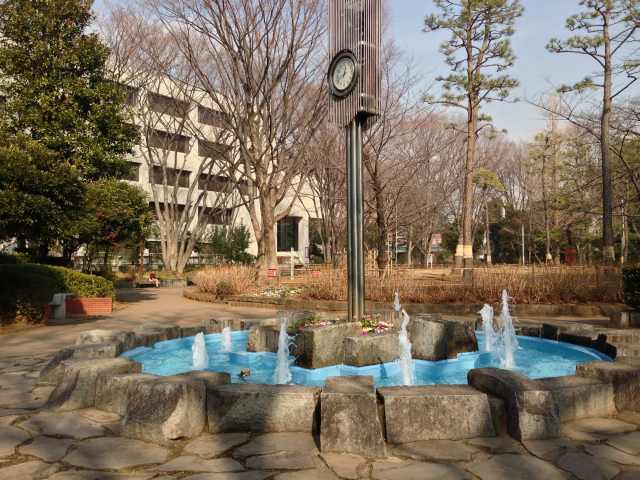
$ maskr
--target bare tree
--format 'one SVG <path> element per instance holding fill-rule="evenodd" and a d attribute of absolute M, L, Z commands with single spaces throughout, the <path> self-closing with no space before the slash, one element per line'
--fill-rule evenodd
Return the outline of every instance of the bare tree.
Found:
<path fill-rule="evenodd" d="M 312 0 L 211 0 L 204 2 L 196 0 L 144 0 L 144 4 L 153 12 L 189 64 L 208 99 L 218 110 L 225 112 L 224 126 L 233 136 L 233 148 L 228 168 L 236 177 L 249 183 L 257 198 L 239 190 L 249 214 L 258 245 L 258 270 L 263 273 L 277 265 L 276 238 L 276 222 L 287 216 L 306 184 L 305 163 L 301 152 L 314 133 L 325 109 L 325 91 L 323 83 L 325 18 L 324 3 Z"/>
<path fill-rule="evenodd" d="M 116 9 L 111 14 L 102 31 L 112 50 L 111 71 L 114 80 L 121 84 L 132 112 L 132 120 L 141 131 L 141 143 L 137 149 L 148 173 L 150 194 L 159 229 L 162 258 L 166 269 L 182 273 L 195 248 L 211 225 L 227 225 L 231 223 L 234 209 L 232 194 L 238 182 L 228 173 L 229 133 L 220 127 L 222 113 L 206 106 L 207 98 L 203 91 L 197 87 L 197 77 L 173 43 L 172 38 L 157 25 L 144 20 L 144 16 L 134 10 Z M 140 168 L 132 165 L 140 176 Z"/>
<path fill-rule="evenodd" d="M 377 122 L 364 134 L 363 163 L 365 168 L 369 194 L 366 199 L 365 209 L 369 212 L 375 225 L 376 237 L 377 264 L 380 271 L 384 272 L 388 263 L 387 246 L 390 219 L 395 214 L 401 194 L 414 177 L 417 170 L 417 152 L 410 148 L 416 144 L 413 140 L 421 127 L 421 102 L 415 97 L 415 90 L 419 81 L 413 70 L 412 64 L 392 41 L 387 41 L 384 46 L 382 60 L 382 87 L 380 116 Z"/>
<path fill-rule="evenodd" d="M 306 150 L 309 175 L 309 185 L 313 194 L 311 199 L 315 209 L 314 216 L 320 219 L 321 226 L 320 231 L 325 262 L 336 265 L 339 260 L 340 242 L 344 236 L 346 228 L 346 204 L 345 200 L 346 180 L 346 175 L 344 159 L 345 154 L 344 150 L 343 133 L 339 128 L 327 122 L 323 123 Z"/>

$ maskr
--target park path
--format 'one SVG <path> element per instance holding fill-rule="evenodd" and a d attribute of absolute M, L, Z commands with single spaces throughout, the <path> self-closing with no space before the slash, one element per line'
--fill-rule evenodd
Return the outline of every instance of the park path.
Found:
<path fill-rule="evenodd" d="M 114 313 L 110 316 L 70 321 L 64 324 L 44 326 L 0 335 L 0 361 L 15 357 L 26 357 L 33 355 L 51 354 L 70 344 L 74 343 L 80 332 L 95 329 L 130 330 L 142 324 L 156 324 L 199 325 L 204 321 L 212 318 L 221 319 L 258 319 L 275 317 L 275 310 L 246 307 L 232 307 L 220 304 L 203 303 L 186 299 L 182 295 L 182 289 L 128 289 L 118 291 L 118 301 Z"/>

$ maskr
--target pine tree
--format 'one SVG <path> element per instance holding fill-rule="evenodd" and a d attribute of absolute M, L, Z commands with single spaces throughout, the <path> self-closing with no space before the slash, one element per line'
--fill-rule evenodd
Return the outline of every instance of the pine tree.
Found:
<path fill-rule="evenodd" d="M 584 56 L 593 59 L 598 69 L 598 80 L 588 76 L 574 85 L 560 87 L 563 93 L 596 89 L 602 89 L 602 101 L 599 136 L 601 152 L 602 174 L 602 196 L 603 214 L 602 227 L 604 260 L 608 263 L 615 262 L 613 219 L 614 202 L 611 142 L 611 126 L 613 101 L 632 86 L 638 79 L 639 66 L 637 60 L 619 59 L 629 53 L 628 48 L 637 41 L 637 33 L 640 26 L 640 6 L 637 0 L 580 0 L 580 6 L 585 7 L 583 11 L 567 19 L 566 28 L 572 32 L 579 32 L 564 41 L 552 39 L 546 47 L 551 53 L 567 53 Z M 621 79 L 616 83 L 617 76 Z"/>
<path fill-rule="evenodd" d="M 433 0 L 440 13 L 427 16 L 425 20 L 425 33 L 443 30 L 451 33 L 450 39 L 442 44 L 440 49 L 452 71 L 449 75 L 437 79 L 442 85 L 442 95 L 438 98 L 426 98 L 430 103 L 463 109 L 467 116 L 467 151 L 464 168 L 464 183 L 462 195 L 462 227 L 456 253 L 456 266 L 472 267 L 473 263 L 473 179 L 475 171 L 476 147 L 478 134 L 491 118 L 481 113 L 482 105 L 494 101 L 505 101 L 513 89 L 519 85 L 517 80 L 503 73 L 514 64 L 515 58 L 510 42 L 516 19 L 522 15 L 523 9 L 519 0 Z"/>

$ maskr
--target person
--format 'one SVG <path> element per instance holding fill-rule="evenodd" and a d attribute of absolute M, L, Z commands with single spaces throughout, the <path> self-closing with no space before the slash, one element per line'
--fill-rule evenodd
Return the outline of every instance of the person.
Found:
<path fill-rule="evenodd" d="M 154 283 L 155 287 L 159 287 L 160 286 L 160 282 L 156 275 L 156 273 L 152 271 L 152 272 L 149 273 L 149 277 L 148 280 L 153 283 Z"/>

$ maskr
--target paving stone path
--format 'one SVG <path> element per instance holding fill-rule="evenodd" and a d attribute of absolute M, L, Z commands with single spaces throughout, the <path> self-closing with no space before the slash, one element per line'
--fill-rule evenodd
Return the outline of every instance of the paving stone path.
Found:
<path fill-rule="evenodd" d="M 338 479 L 407 480 L 562 480 L 640 480 L 640 413 L 622 412 L 615 418 L 599 418 L 580 420 L 564 426 L 562 439 L 518 443 L 508 437 L 471 439 L 464 441 L 434 441 L 400 445 L 390 448 L 391 456 L 385 459 L 369 460 L 355 455 L 321 454 L 314 439 L 307 434 L 277 433 L 260 435 L 244 433 L 211 435 L 206 433 L 194 440 L 179 442 L 169 448 L 118 436 L 119 416 L 94 409 L 86 409 L 69 412 L 48 411 L 44 406 L 51 388 L 38 384 L 38 371 L 48 359 L 43 356 L 0 361 L 0 479 L 5 480 L 255 480 L 334 480 Z"/>

